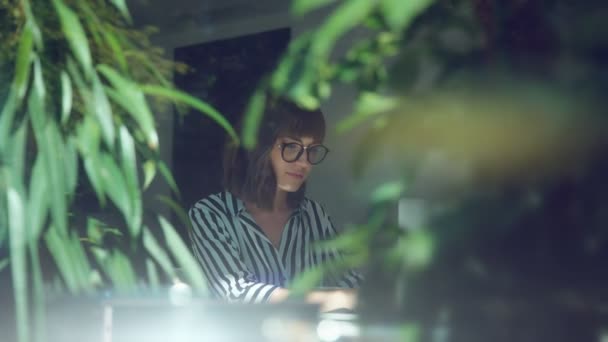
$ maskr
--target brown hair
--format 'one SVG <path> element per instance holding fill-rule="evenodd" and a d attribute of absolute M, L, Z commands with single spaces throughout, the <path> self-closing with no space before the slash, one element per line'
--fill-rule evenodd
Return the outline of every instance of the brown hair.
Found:
<path fill-rule="evenodd" d="M 233 143 L 227 143 L 224 155 L 224 188 L 243 200 L 252 202 L 261 208 L 272 209 L 277 186 L 276 179 L 270 160 L 270 154 L 275 142 L 278 137 L 285 136 L 299 137 L 310 136 L 317 142 L 322 142 L 325 135 L 325 122 L 322 112 L 318 110 L 311 111 L 303 109 L 292 102 L 285 99 L 275 99 L 267 100 L 264 113 L 258 134 L 257 145 L 251 150 L 247 150 Z M 299 190 L 288 194 L 287 200 L 290 207 L 295 208 L 304 198 L 306 184 L 302 184 Z"/>

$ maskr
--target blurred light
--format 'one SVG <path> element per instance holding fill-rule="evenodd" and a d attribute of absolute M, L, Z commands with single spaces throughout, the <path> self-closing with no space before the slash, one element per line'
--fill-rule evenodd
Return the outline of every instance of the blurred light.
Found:
<path fill-rule="evenodd" d="M 422 228 L 426 224 L 427 218 L 427 207 L 425 201 L 420 199 L 410 198 L 401 198 L 398 202 L 398 224 L 400 228 L 410 230 L 414 230 Z"/>
<path fill-rule="evenodd" d="M 187 305 L 191 302 L 192 296 L 192 291 L 191 287 L 187 284 L 178 280 L 169 288 L 169 299 L 172 305 L 179 306 Z"/>
<path fill-rule="evenodd" d="M 359 328 L 355 322 L 345 321 L 339 321 L 328 319 L 324 319 L 318 324 L 317 329 L 317 334 L 320 341 L 327 342 L 331 342 L 336 341 L 342 337 L 355 338 L 360 336 L 360 332 Z"/>
<path fill-rule="evenodd" d="M 321 341 L 330 342 L 337 341 L 341 336 L 340 328 L 339 323 L 334 321 L 328 320 L 322 320 L 319 324 L 317 328 L 317 333 Z"/>
<path fill-rule="evenodd" d="M 604 329 L 600 331 L 599 338 L 599 342 L 608 342 L 608 330 L 606 329 Z"/>

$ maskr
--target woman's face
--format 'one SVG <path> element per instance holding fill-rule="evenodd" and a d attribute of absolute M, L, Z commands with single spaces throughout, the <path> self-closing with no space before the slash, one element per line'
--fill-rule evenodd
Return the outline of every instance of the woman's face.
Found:
<path fill-rule="evenodd" d="M 306 147 L 318 144 L 321 142 L 315 142 L 312 137 L 278 137 L 272 149 L 270 157 L 274 173 L 275 173 L 278 189 L 288 192 L 296 192 L 307 179 L 312 169 L 312 165 L 307 161 L 307 152 L 303 152 L 299 158 L 293 162 L 286 162 L 282 157 L 282 145 L 290 143 L 298 143 Z M 286 154 L 291 153 L 286 150 Z"/>

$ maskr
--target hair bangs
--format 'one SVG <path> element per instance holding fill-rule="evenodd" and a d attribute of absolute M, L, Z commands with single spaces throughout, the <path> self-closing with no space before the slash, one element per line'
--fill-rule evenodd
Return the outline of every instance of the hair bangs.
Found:
<path fill-rule="evenodd" d="M 319 111 L 303 112 L 305 111 L 299 111 L 295 113 L 285 113 L 284 115 L 288 116 L 284 122 L 284 126 L 279 128 L 278 136 L 303 137 L 312 137 L 315 142 L 323 142 L 325 135 L 325 122 L 322 113 Z"/>

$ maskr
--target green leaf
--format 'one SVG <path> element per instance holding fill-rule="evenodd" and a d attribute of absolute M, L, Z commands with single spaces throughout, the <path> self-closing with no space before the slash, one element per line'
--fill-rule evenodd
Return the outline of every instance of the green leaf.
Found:
<path fill-rule="evenodd" d="M 191 225 L 190 221 L 186 212 L 177 202 L 167 196 L 159 195 L 157 197 L 160 201 L 169 206 L 178 217 L 180 219 L 180 223 L 189 228 L 190 230 L 190 225 Z"/>
<path fill-rule="evenodd" d="M 90 76 L 93 72 L 92 65 L 92 60 L 89 48 L 89 43 L 84 30 L 76 14 L 60 0 L 53 0 L 53 4 L 60 20 L 62 30 L 74 55 L 82 67 L 86 75 Z"/>
<path fill-rule="evenodd" d="M 83 161 L 86 173 L 89 180 L 96 194 L 97 198 L 101 205 L 101 206 L 105 206 L 105 191 L 103 186 L 103 182 L 100 171 L 100 162 L 97 156 L 86 156 Z"/>
<path fill-rule="evenodd" d="M 362 92 L 357 100 L 355 112 L 337 124 L 336 130 L 340 134 L 346 133 L 357 125 L 369 118 L 393 109 L 398 105 L 398 100 L 392 97 L 383 96 L 376 93 L 368 92 Z"/>
<path fill-rule="evenodd" d="M 130 24 L 132 20 L 129 11 L 125 0 L 110 0 L 111 2 L 119 11 Z"/>
<path fill-rule="evenodd" d="M 83 157 L 92 156 L 96 157 L 98 155 L 100 148 L 99 148 L 101 137 L 100 129 L 96 122 L 94 118 L 90 116 L 85 116 L 82 121 L 77 128 L 76 137 L 76 143 L 80 153 Z"/>
<path fill-rule="evenodd" d="M 121 251 L 115 250 L 110 255 L 106 262 L 106 272 L 119 292 L 127 293 L 135 290 L 137 286 L 136 275 L 129 258 Z"/>
<path fill-rule="evenodd" d="M 18 49 L 15 70 L 15 74 L 8 97 L 3 105 L 0 115 L 0 149 L 4 149 L 7 144 L 7 140 L 10 135 L 10 130 L 13 124 L 14 115 L 16 110 L 19 106 L 26 92 L 30 73 L 33 51 L 33 35 L 31 25 L 26 24 L 20 38 L 20 44 Z"/>
<path fill-rule="evenodd" d="M 27 222 L 29 229 L 29 236 L 28 240 L 32 242 L 37 241 L 39 236 L 40 235 L 48 212 L 49 202 L 48 180 L 45 171 L 45 154 L 38 154 L 32 170 L 32 174 L 29 186 L 29 197 Z"/>
<path fill-rule="evenodd" d="M 95 74 L 92 78 L 93 94 L 93 99 L 94 113 L 101 127 L 101 132 L 105 142 L 112 149 L 114 145 L 115 133 L 112 110 L 104 89 L 98 77 Z"/>
<path fill-rule="evenodd" d="M 66 192 L 63 153 L 64 145 L 59 132 L 54 122 L 46 119 L 49 117 L 45 110 L 44 92 L 41 66 L 37 58 L 34 63 L 34 84 L 43 85 L 33 87 L 29 97 L 28 106 L 29 112 L 40 153 L 44 155 L 43 159 L 49 188 L 50 204 L 51 214 L 56 227 L 64 236 L 67 231 L 67 206 L 65 192 Z"/>
<path fill-rule="evenodd" d="M 101 155 L 99 168 L 100 166 L 99 174 L 102 184 L 104 190 L 108 195 L 112 201 L 122 213 L 126 221 L 129 222 L 132 215 L 132 207 L 127 188 L 127 184 L 124 176 L 120 169 L 111 155 L 105 153 Z"/>
<path fill-rule="evenodd" d="M 126 59 L 121 46 L 118 40 L 114 34 L 109 30 L 103 30 L 104 38 L 111 49 L 113 55 L 116 59 L 120 68 L 123 72 L 127 72 L 128 68 L 127 60 Z"/>
<path fill-rule="evenodd" d="M 320 285 L 324 275 L 324 271 L 322 267 L 316 267 L 307 270 L 297 275 L 294 279 L 289 286 L 290 296 L 301 297 L 312 289 Z"/>
<path fill-rule="evenodd" d="M 148 228 L 144 226 L 143 231 L 143 243 L 146 250 L 152 257 L 160 266 L 165 273 L 172 279 L 175 275 L 175 270 L 169 257 L 166 253 L 164 249 L 160 246 L 154 235 L 150 232 Z"/>
<path fill-rule="evenodd" d="M 78 157 L 76 149 L 76 139 L 70 136 L 68 142 L 65 143 L 63 156 L 65 177 L 66 192 L 71 198 L 76 190 L 76 188 L 78 181 Z"/>
<path fill-rule="evenodd" d="M 432 0 L 410 0 L 406 1 L 400 0 L 382 0 L 381 9 L 388 24 L 395 31 L 400 31 L 408 27 L 415 18 L 433 3 L 436 1 Z"/>
<path fill-rule="evenodd" d="M 27 278 L 26 245 L 25 208 L 23 197 L 17 190 L 9 186 L 6 193 L 7 197 L 9 213 L 9 223 L 10 235 L 9 233 L 12 282 L 15 299 L 15 316 L 17 324 L 17 334 L 20 341 L 27 341 L 29 333 L 28 324 L 29 320 L 28 305 L 28 282 Z"/>
<path fill-rule="evenodd" d="M 169 249 L 180 267 L 185 273 L 193 287 L 204 293 L 207 291 L 207 286 L 206 279 L 197 261 L 191 253 L 189 248 L 184 243 L 179 234 L 176 232 L 174 227 L 166 220 L 161 215 L 158 218 L 163 231 Z"/>
<path fill-rule="evenodd" d="M 335 0 L 294 0 L 292 3 L 292 11 L 295 15 L 300 16 L 324 6 L 329 4 L 335 2 Z"/>
<path fill-rule="evenodd" d="M 150 258 L 146 258 L 146 269 L 148 277 L 148 281 L 150 286 L 153 291 L 158 291 L 160 287 L 160 283 L 156 264 Z"/>
<path fill-rule="evenodd" d="M 46 326 L 46 319 L 45 310 L 46 306 L 43 279 L 39 254 L 39 245 L 37 240 L 36 243 L 29 244 L 29 251 L 32 268 L 32 300 L 34 312 L 33 326 L 34 334 L 34 341 L 42 341 L 43 339 L 42 335 Z"/>
<path fill-rule="evenodd" d="M 158 146 L 158 136 L 154 124 L 154 120 L 143 93 L 137 84 L 125 78 L 114 69 L 106 65 L 99 65 L 98 69 L 108 80 L 112 85 L 115 90 L 107 89 L 106 91 L 114 101 L 129 113 L 138 124 L 141 129 L 144 133 L 147 144 L 151 149 L 156 150 Z"/>
<path fill-rule="evenodd" d="M 262 90 L 258 89 L 253 95 L 249 101 L 245 115 L 243 130 L 243 144 L 245 148 L 251 149 L 256 145 L 259 126 L 264 114 L 264 108 L 266 100 L 266 96 Z"/>
<path fill-rule="evenodd" d="M 434 252 L 434 247 L 435 245 L 433 237 L 428 231 L 421 229 L 411 232 L 400 239 L 394 252 L 396 255 L 400 256 L 401 263 L 414 270 L 419 270 L 424 268 L 431 262 Z"/>
<path fill-rule="evenodd" d="M 329 56 L 331 49 L 339 38 L 344 34 L 358 25 L 374 10 L 377 5 L 377 1 L 361 0 L 352 0 L 343 3 L 333 12 L 317 31 L 311 45 L 311 55 L 308 57 L 311 63 L 324 63 Z"/>
<path fill-rule="evenodd" d="M 45 235 L 45 241 L 50 253 L 53 258 L 66 285 L 70 293 L 74 294 L 78 292 L 78 285 L 77 270 L 68 251 L 71 245 L 69 241 L 70 237 L 65 235 L 61 235 L 52 224 Z"/>
<path fill-rule="evenodd" d="M 374 190 L 371 196 L 372 203 L 377 203 L 394 200 L 398 200 L 405 189 L 405 184 L 401 181 L 392 181 L 390 182 L 386 182 L 381 185 Z"/>
<path fill-rule="evenodd" d="M 174 179 L 172 173 L 164 162 L 158 160 L 157 165 L 157 166 L 161 174 L 167 183 L 174 192 L 175 194 L 179 195 L 179 190 L 177 184 Z"/>
<path fill-rule="evenodd" d="M 61 115 L 61 123 L 65 124 L 68 122 L 72 108 L 73 95 L 72 88 L 71 80 L 68 74 L 63 69 L 60 76 L 61 80 L 61 90 L 62 95 L 61 108 L 62 108 Z"/>
<path fill-rule="evenodd" d="M 44 159 L 46 165 L 46 169 L 50 190 L 51 201 L 50 205 L 52 217 L 57 229 L 64 235 L 67 233 L 67 203 L 66 199 L 65 168 L 65 163 L 62 152 L 66 149 L 58 131 L 53 122 L 49 122 L 45 128 L 46 139 L 45 143 L 49 145 L 44 148 L 44 153 L 47 153 Z"/>
<path fill-rule="evenodd" d="M 22 190 L 26 150 L 27 121 L 24 121 L 19 128 L 13 135 L 9 145 L 9 159 L 8 157 L 9 166 L 12 170 L 11 174 L 12 176 L 12 184 Z"/>
<path fill-rule="evenodd" d="M 143 165 L 144 176 L 144 180 L 143 189 L 147 189 L 151 183 L 155 176 L 156 172 L 156 163 L 152 160 L 147 160 Z"/>
<path fill-rule="evenodd" d="M 28 78 L 29 80 L 30 70 L 33 54 L 33 29 L 29 21 L 25 26 L 20 40 L 20 44 L 17 53 L 17 57 L 15 71 L 15 77 L 13 81 L 13 85 L 17 99 L 21 101 L 26 93 Z"/>
<path fill-rule="evenodd" d="M 120 126 L 119 133 L 121 152 L 121 165 L 127 187 L 126 189 L 131 205 L 131 211 L 127 221 L 132 238 L 138 236 L 140 232 L 142 219 L 142 202 L 140 189 L 139 189 L 135 150 L 133 139 L 125 126 Z"/>
<path fill-rule="evenodd" d="M 164 97 L 176 103 L 183 103 L 195 109 L 208 116 L 221 126 L 233 139 L 233 140 L 238 142 L 238 136 L 228 121 L 214 108 L 201 100 L 181 91 L 156 85 L 143 85 L 142 90 L 147 94 L 159 97 Z"/>

